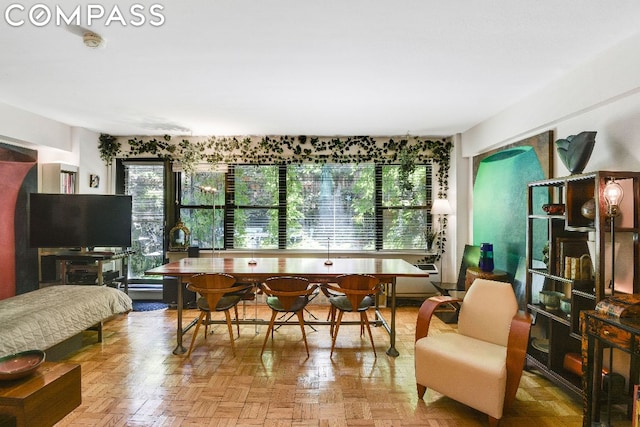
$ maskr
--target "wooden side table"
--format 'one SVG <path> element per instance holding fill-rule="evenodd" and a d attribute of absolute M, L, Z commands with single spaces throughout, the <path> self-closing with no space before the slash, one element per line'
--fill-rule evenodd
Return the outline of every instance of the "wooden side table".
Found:
<path fill-rule="evenodd" d="M 594 310 L 585 310 L 580 312 L 580 327 L 582 336 L 581 347 L 583 366 L 583 375 L 582 379 L 583 391 L 583 427 L 589 427 L 596 425 L 612 425 L 609 418 L 605 424 L 600 422 L 602 404 L 619 403 L 601 399 L 603 392 L 602 375 L 595 372 L 602 372 L 603 364 L 603 350 L 613 348 L 618 349 L 630 355 L 628 392 L 630 393 L 638 382 L 640 371 L 640 318 L 619 318 L 599 313 Z M 626 414 L 629 418 L 632 414 L 633 403 L 632 399 L 624 399 L 627 406 Z M 609 363 L 609 372 L 613 372 L 612 362 Z M 608 416 L 611 419 L 611 412 L 609 407 Z"/>
<path fill-rule="evenodd" d="M 51 362 L 44 362 L 32 376 L 12 381 L 0 382 L 0 416 L 6 418 L 10 417 L 14 418 L 16 427 L 50 427 L 62 419 L 81 403 L 81 366 L 76 364 Z"/>
<path fill-rule="evenodd" d="M 474 280 L 479 278 L 492 280 L 504 282 L 508 282 L 508 276 L 506 271 L 499 270 L 495 269 L 490 272 L 483 271 L 478 267 L 468 267 L 466 271 L 465 282 L 465 290 L 468 290 L 472 284 Z"/>

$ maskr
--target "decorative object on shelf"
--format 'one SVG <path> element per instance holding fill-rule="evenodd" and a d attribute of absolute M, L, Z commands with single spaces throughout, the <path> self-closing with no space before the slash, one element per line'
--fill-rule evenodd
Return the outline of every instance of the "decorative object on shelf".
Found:
<path fill-rule="evenodd" d="M 532 338 L 531 343 L 532 347 L 544 353 L 548 353 L 549 351 L 549 340 L 547 339 L 535 338 L 536 337 Z"/>
<path fill-rule="evenodd" d="M 185 226 L 180 219 L 175 226 L 170 230 L 169 235 L 169 251 L 187 251 L 189 247 L 190 235 L 189 229 Z"/>
<path fill-rule="evenodd" d="M 567 169 L 573 174 L 577 174 L 582 173 L 588 162 L 592 153 L 595 142 L 596 131 L 584 131 L 577 135 L 571 135 L 564 139 L 560 139 L 555 142 L 557 148 L 557 152 L 559 157 Z"/>
<path fill-rule="evenodd" d="M 564 293 L 548 290 L 540 291 L 540 302 L 544 305 L 546 310 L 557 310 L 560 306 L 560 300 L 565 296 Z"/>
<path fill-rule="evenodd" d="M 547 269 L 549 268 L 549 260 L 550 262 L 549 255 L 549 242 L 547 241 L 544 246 L 542 250 L 542 254 L 543 258 L 542 261 Z"/>
<path fill-rule="evenodd" d="M 608 297 L 598 302 L 595 309 L 599 313 L 605 314 L 611 316 L 624 318 L 640 316 L 640 294 L 620 294 Z"/>
<path fill-rule="evenodd" d="M 563 215 L 565 212 L 565 205 L 563 204 L 546 204 L 542 206 L 542 210 L 546 212 L 549 215 Z"/>
<path fill-rule="evenodd" d="M 584 254 L 579 257 L 566 256 L 564 262 L 564 278 L 572 280 L 590 280 L 592 277 L 592 262 L 589 254 Z"/>
<path fill-rule="evenodd" d="M 563 368 L 569 372 L 582 377 L 582 355 L 578 353 L 574 353 L 570 352 L 565 354 L 563 360 Z M 607 371 L 603 368 L 603 375 Z"/>
<path fill-rule="evenodd" d="M 595 219 L 596 211 L 595 204 L 595 200 L 596 199 L 592 198 L 588 200 L 581 206 L 581 215 L 584 217 L 593 221 Z"/>
<path fill-rule="evenodd" d="M 562 298 L 560 301 L 560 310 L 566 314 L 570 314 L 571 312 L 571 299 L 569 298 Z"/>
<path fill-rule="evenodd" d="M 29 350 L 0 358 L 0 381 L 5 381 L 13 380 L 25 377 L 35 372 L 39 365 L 45 361 L 46 356 L 44 351 L 38 350 Z"/>
<path fill-rule="evenodd" d="M 604 188 L 603 195 L 607 204 L 607 211 L 606 213 L 610 220 L 611 254 L 611 278 L 609 287 L 612 295 L 614 295 L 615 289 L 615 219 L 620 213 L 619 205 L 623 198 L 624 194 L 622 187 L 612 177 L 607 183 Z"/>
<path fill-rule="evenodd" d="M 494 263 L 493 244 L 489 243 L 481 243 L 480 248 L 480 256 L 478 266 L 481 270 L 486 272 L 490 272 L 494 270 Z"/>

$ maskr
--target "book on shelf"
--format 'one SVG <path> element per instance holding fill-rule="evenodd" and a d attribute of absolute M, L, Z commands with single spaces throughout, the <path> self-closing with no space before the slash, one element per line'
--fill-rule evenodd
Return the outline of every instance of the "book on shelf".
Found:
<path fill-rule="evenodd" d="M 597 303 L 596 308 L 596 312 L 615 317 L 625 318 L 632 317 L 640 317 L 640 294 L 618 294 L 616 295 L 607 297 Z"/>

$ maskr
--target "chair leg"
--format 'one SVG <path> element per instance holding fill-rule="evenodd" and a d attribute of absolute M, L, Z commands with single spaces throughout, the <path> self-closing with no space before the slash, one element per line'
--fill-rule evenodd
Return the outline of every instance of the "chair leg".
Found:
<path fill-rule="evenodd" d="M 224 314 L 225 312 L 226 321 L 228 328 L 232 350 L 234 356 L 236 355 L 235 351 L 235 347 L 233 333 L 233 329 L 231 320 L 230 311 L 225 309 Z"/>
<path fill-rule="evenodd" d="M 206 340 L 208 333 L 208 329 L 211 322 L 211 312 L 209 311 L 207 312 L 206 313 L 206 320 L 204 332 L 204 337 Z"/>
<path fill-rule="evenodd" d="M 367 311 L 363 311 L 359 314 L 361 314 L 361 324 L 362 326 L 363 321 L 365 325 L 369 335 L 372 347 L 374 354 L 374 356 L 377 356 L 374 343 L 370 326 L 366 312 Z"/>
<path fill-rule="evenodd" d="M 234 305 L 235 316 L 236 322 L 237 327 L 238 337 L 240 336 L 240 330 L 239 325 L 240 327 L 238 311 L 237 305 Z"/>
<path fill-rule="evenodd" d="M 492 417 L 490 416 L 488 416 L 488 423 L 490 427 L 497 427 L 499 424 L 500 420 Z"/>
<path fill-rule="evenodd" d="M 335 325 L 335 320 L 336 308 L 332 305 L 331 304 L 330 309 L 328 315 L 327 320 L 330 320 L 330 334 L 333 338 L 334 329 Z"/>
<path fill-rule="evenodd" d="M 197 334 L 201 324 L 204 318 L 207 313 L 201 311 L 196 324 L 196 328 L 194 331 L 189 349 L 187 353 L 187 357 L 189 357 L 192 351 Z"/>
<path fill-rule="evenodd" d="M 303 340 L 306 348 L 307 356 L 309 356 L 309 350 L 306 338 L 305 328 L 303 316 L 303 311 L 301 310 L 297 312 L 296 312 L 299 322 L 302 333 Z"/>
<path fill-rule="evenodd" d="M 330 356 L 331 357 L 333 353 L 335 346 L 336 340 L 341 322 L 343 315 L 343 311 L 339 311 L 338 315 L 332 339 L 332 344 Z"/>
<path fill-rule="evenodd" d="M 270 333 L 272 334 L 274 324 L 277 313 L 276 311 L 272 311 L 272 314 L 268 328 L 265 335 L 265 340 L 264 340 L 261 352 L 261 357 L 268 341 Z"/>

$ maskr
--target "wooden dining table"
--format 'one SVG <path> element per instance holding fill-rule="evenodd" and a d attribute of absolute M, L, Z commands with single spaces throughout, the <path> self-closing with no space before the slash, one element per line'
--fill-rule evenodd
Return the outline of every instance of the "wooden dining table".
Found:
<path fill-rule="evenodd" d="M 294 276 L 307 278 L 311 283 L 333 283 L 338 276 L 348 274 L 367 274 L 377 277 L 381 282 L 389 285 L 388 293 L 390 297 L 390 320 L 388 324 L 376 306 L 376 315 L 379 322 L 390 334 L 390 346 L 386 353 L 394 358 L 400 354 L 395 347 L 396 335 L 395 327 L 396 307 L 396 277 L 407 277 L 428 278 L 428 273 L 402 259 L 396 258 L 336 258 L 332 259 L 292 257 L 272 257 L 256 258 L 215 256 L 210 258 L 185 258 L 145 271 L 149 275 L 175 276 L 178 280 L 177 299 L 177 344 L 173 354 L 183 354 L 186 350 L 182 343 L 183 335 L 195 324 L 195 320 L 184 328 L 182 322 L 183 288 L 191 276 L 202 273 L 225 273 L 234 276 L 237 282 L 248 283 L 261 283 L 267 278 L 277 276 Z M 263 323 L 264 321 L 253 319 L 253 323 Z"/>

